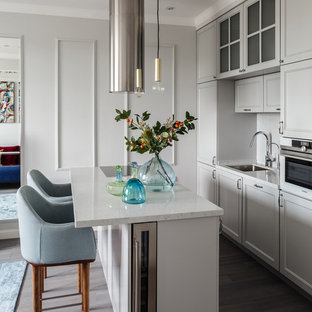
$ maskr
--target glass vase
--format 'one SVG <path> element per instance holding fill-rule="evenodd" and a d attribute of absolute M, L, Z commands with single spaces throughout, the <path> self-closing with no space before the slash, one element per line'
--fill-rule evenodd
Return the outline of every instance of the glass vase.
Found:
<path fill-rule="evenodd" d="M 123 187 L 122 200 L 123 202 L 129 204 L 140 204 L 145 202 L 146 196 L 145 189 L 143 185 L 139 179 L 135 178 L 131 178 L 126 184 L 124 188 Z"/>
<path fill-rule="evenodd" d="M 141 166 L 138 173 L 138 177 L 145 187 L 147 191 L 152 192 L 170 191 L 174 185 L 176 180 L 175 173 L 172 167 L 166 162 L 160 158 L 159 154 L 155 154 L 153 158 Z"/>

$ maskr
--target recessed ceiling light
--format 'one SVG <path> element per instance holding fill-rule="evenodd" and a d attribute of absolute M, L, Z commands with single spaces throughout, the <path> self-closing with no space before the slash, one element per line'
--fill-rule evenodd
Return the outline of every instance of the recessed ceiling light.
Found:
<path fill-rule="evenodd" d="M 166 6 L 166 10 L 171 11 L 172 11 L 176 8 L 172 6 L 168 6 L 167 8 Z"/>

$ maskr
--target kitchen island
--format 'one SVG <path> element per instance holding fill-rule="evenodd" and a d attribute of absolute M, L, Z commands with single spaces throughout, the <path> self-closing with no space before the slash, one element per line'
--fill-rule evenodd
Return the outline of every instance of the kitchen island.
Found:
<path fill-rule="evenodd" d="M 180 311 L 213 312 L 218 310 L 218 295 L 219 229 L 219 218 L 223 213 L 222 209 L 180 185 L 176 185 L 172 192 L 147 192 L 146 203 L 138 205 L 132 205 L 124 204 L 120 197 L 110 195 L 106 190 L 106 184 L 115 179 L 105 175 L 101 168 L 77 168 L 71 169 L 71 177 L 76 227 L 95 226 L 98 231 L 98 249 L 104 272 L 114 312 L 157 312 Z"/>

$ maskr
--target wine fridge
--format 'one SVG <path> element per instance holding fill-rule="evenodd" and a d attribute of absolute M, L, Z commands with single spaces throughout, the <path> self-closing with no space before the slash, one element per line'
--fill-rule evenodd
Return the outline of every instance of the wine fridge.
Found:
<path fill-rule="evenodd" d="M 152 223 L 147 223 L 133 224 L 132 227 L 132 312 L 156 312 L 156 297 L 157 275 L 157 226 L 156 221 Z"/>

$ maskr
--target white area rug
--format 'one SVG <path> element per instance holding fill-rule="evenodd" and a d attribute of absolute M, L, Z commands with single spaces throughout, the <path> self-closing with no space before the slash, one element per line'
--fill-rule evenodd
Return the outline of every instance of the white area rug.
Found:
<path fill-rule="evenodd" d="M 17 209 L 16 194 L 14 193 L 10 194 L 0 194 L 0 220 L 15 219 L 17 219 Z"/>

